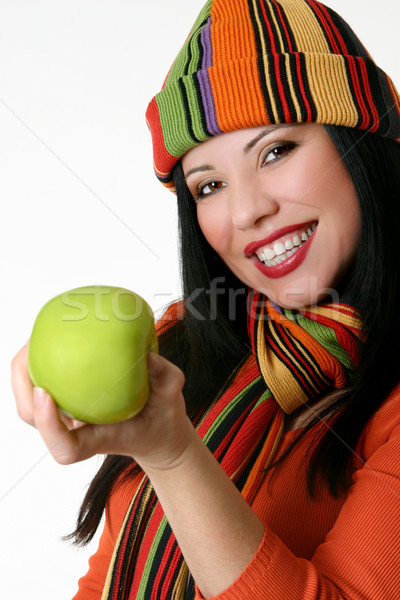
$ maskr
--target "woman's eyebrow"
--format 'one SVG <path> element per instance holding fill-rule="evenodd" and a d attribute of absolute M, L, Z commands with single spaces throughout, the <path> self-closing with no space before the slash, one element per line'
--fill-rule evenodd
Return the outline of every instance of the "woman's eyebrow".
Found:
<path fill-rule="evenodd" d="M 210 165 L 201 165 L 203 166 L 196 167 L 189 170 L 185 175 L 185 179 L 186 179 L 191 175 L 197 172 L 200 172 L 212 170 L 214 169 L 214 167 Z"/>
<path fill-rule="evenodd" d="M 295 124 L 286 123 L 282 124 L 272 124 L 267 126 L 254 138 L 248 142 L 245 146 L 243 150 L 246 155 L 261 139 L 267 135 L 272 133 L 281 128 L 288 127 L 295 125 Z M 185 175 L 185 180 L 191 175 L 198 172 L 202 172 L 212 170 L 215 168 L 208 164 L 192 168 Z"/>
<path fill-rule="evenodd" d="M 283 124 L 273 124 L 266 127 L 254 138 L 249 142 L 248 142 L 244 148 L 244 153 L 247 154 L 261 139 L 267 135 L 272 133 L 281 128 L 286 127 L 294 125 L 285 123 Z"/>

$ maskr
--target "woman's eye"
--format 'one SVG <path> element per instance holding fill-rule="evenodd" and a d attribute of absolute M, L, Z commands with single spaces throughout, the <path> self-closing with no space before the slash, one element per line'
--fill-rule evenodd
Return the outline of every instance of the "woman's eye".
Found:
<path fill-rule="evenodd" d="M 200 199 L 210 195 L 224 187 L 225 187 L 225 183 L 221 181 L 211 181 L 199 186 L 195 200 L 196 199 Z"/>
<path fill-rule="evenodd" d="M 282 158 L 288 154 L 296 147 L 296 143 L 284 143 L 276 146 L 267 152 L 264 159 L 263 164 L 268 164 Z"/>

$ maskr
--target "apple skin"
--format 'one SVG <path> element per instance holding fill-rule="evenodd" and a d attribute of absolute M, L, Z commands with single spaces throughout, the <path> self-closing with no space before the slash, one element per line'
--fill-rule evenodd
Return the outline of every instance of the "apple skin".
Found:
<path fill-rule="evenodd" d="M 74 418 L 88 423 L 101 424 L 121 422 L 139 413 L 147 401 L 149 386 L 147 367 L 147 351 L 158 351 L 153 312 L 143 298 L 127 289 L 109 286 L 87 286 L 74 289 L 59 295 L 47 302 L 40 311 L 35 321 L 30 339 L 28 355 L 28 373 L 34 385 L 46 389 L 63 411 Z"/>

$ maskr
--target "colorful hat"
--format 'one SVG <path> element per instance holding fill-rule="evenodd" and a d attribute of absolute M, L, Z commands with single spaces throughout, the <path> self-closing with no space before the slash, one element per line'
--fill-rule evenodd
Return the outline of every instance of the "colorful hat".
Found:
<path fill-rule="evenodd" d="M 346 126 L 370 131 L 400 141 L 400 97 L 392 81 L 375 63 L 347 23 L 333 10 L 314 0 L 208 0 L 199 15 L 184 45 L 168 73 L 162 89 L 150 102 L 145 116 L 152 134 L 155 172 L 160 181 L 171 190 L 175 190 L 171 172 L 176 162 L 191 148 L 214 135 L 239 129 L 275 123 L 304 123 L 313 122 Z"/>

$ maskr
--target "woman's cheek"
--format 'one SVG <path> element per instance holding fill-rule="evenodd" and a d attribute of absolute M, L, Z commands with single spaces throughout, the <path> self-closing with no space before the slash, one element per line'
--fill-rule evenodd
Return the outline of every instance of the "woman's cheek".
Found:
<path fill-rule="evenodd" d="M 212 248 L 218 252 L 222 249 L 223 243 L 226 238 L 226 228 L 224 225 L 224 218 L 220 211 L 213 210 L 209 200 L 207 205 L 198 206 L 197 213 L 198 222 L 201 230 L 208 243 L 212 246 Z"/>

